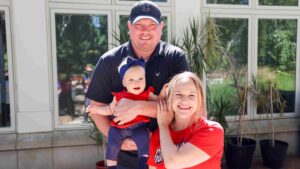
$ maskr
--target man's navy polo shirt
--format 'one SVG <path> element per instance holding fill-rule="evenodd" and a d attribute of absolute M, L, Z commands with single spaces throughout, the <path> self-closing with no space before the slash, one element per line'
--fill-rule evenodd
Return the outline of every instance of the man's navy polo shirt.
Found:
<path fill-rule="evenodd" d="M 134 52 L 130 41 L 126 43 L 105 53 L 99 60 L 94 71 L 89 88 L 87 92 L 86 96 L 92 100 L 103 103 L 110 103 L 113 98 L 112 92 L 121 92 L 124 88 L 120 76 L 118 72 L 118 67 L 125 57 L 129 56 L 137 58 Z M 158 95 L 162 88 L 164 84 L 168 82 L 175 74 L 188 70 L 188 65 L 186 60 L 185 53 L 179 48 L 162 41 L 160 41 L 156 47 L 153 53 L 149 59 L 146 63 L 146 88 L 153 86 L 155 90 L 155 94 Z"/>

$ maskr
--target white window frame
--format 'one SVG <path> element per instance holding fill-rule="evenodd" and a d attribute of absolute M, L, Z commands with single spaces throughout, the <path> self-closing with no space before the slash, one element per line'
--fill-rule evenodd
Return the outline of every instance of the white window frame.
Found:
<path fill-rule="evenodd" d="M 219 13 L 214 13 L 209 15 L 214 18 L 218 18 L 223 19 L 221 18 L 228 19 L 248 19 L 248 50 L 247 57 L 248 81 L 250 81 L 252 76 L 251 77 L 252 68 L 251 66 L 253 62 L 252 57 L 248 57 L 251 56 L 252 56 L 252 52 L 251 47 L 252 37 L 253 37 L 250 30 L 252 28 L 253 22 L 251 15 L 240 15 L 224 14 L 226 15 Z M 247 115 L 245 115 L 245 119 L 252 119 L 253 117 L 253 113 L 251 113 L 251 105 L 253 104 L 249 96 L 248 95 L 247 108 Z M 226 116 L 226 119 L 229 121 L 233 121 L 237 120 L 237 116 L 232 115 L 230 116 Z M 202 26 L 206 21 L 206 16 L 207 18 L 209 14 L 207 13 L 205 13 L 202 18 L 203 24 L 202 22 Z"/>
<path fill-rule="evenodd" d="M 50 2 L 55 2 L 70 3 L 82 3 L 87 4 L 85 3 L 100 4 L 111 4 L 112 2 L 112 0 L 50 0 Z"/>
<path fill-rule="evenodd" d="M 212 8 L 227 9 L 248 9 L 252 8 L 253 3 L 251 1 L 253 0 L 249 0 L 248 5 L 238 4 L 211 4 L 207 3 L 207 0 L 201 0 L 202 6 L 206 8 Z"/>
<path fill-rule="evenodd" d="M 270 10 L 268 9 L 275 10 L 273 9 L 284 10 L 299 10 L 300 8 L 300 1 L 298 0 L 298 6 L 281 6 L 265 5 L 259 5 L 259 0 L 255 0 L 254 4 L 257 9 L 263 9 Z"/>
<path fill-rule="evenodd" d="M 295 90 L 295 112 L 284 112 L 282 116 L 280 113 L 274 113 L 274 118 L 283 118 L 294 117 L 298 115 L 300 105 L 296 103 L 299 102 L 299 76 L 300 72 L 298 71 L 300 63 L 299 65 L 298 61 L 299 62 L 299 37 L 299 27 L 298 27 L 297 32 L 297 36 L 296 45 L 297 43 L 296 52 L 296 71 Z M 255 22 L 254 25 L 255 37 L 254 52 L 254 62 L 253 62 L 255 66 L 252 68 L 254 69 L 253 71 L 254 75 L 257 75 L 257 71 L 258 65 L 257 67 L 258 59 L 258 54 L 257 56 L 258 50 L 258 23 L 259 19 L 290 19 L 297 20 L 297 26 L 300 26 L 299 25 L 299 21 L 300 21 L 299 17 L 292 16 L 272 15 L 255 15 L 254 18 Z M 255 109 L 255 115 L 254 117 L 258 119 L 261 118 L 265 118 L 268 116 L 265 114 L 257 114 L 257 109 Z"/>
<path fill-rule="evenodd" d="M 118 5 L 129 5 L 131 6 L 135 3 L 139 1 L 134 1 L 120 0 L 115 0 L 115 3 Z M 161 7 L 162 6 L 171 6 L 172 4 L 172 2 L 170 2 L 174 0 L 166 0 L 168 1 L 166 2 L 156 2 L 154 3 Z"/>
<path fill-rule="evenodd" d="M 296 69 L 295 108 L 295 112 L 286 112 L 281 115 L 277 114 L 273 115 L 278 119 L 283 118 L 289 118 L 300 117 L 300 77 L 299 79 L 300 71 L 300 60 L 299 56 L 300 52 L 300 29 L 300 1 L 297 7 L 285 6 L 264 6 L 258 5 L 258 2 L 249 0 L 249 5 L 234 5 L 212 4 L 206 4 L 206 0 L 202 0 L 201 11 L 202 17 L 202 26 L 205 21 L 205 16 L 208 16 L 209 12 L 212 17 L 219 17 L 223 18 L 227 17 L 234 18 L 240 18 L 244 16 L 249 17 L 248 38 L 248 57 L 248 75 L 249 79 L 252 75 L 252 74 L 256 75 L 257 67 L 257 56 L 258 34 L 258 19 L 261 18 L 284 19 L 297 19 L 297 32 L 296 65 Z M 249 116 L 247 114 L 246 119 L 265 119 L 267 115 L 257 115 L 256 110 L 253 100 L 247 103 Z M 230 121 L 236 119 L 236 116 L 226 116 L 226 119 Z M 250 105 L 252 108 L 249 110 Z"/>
<path fill-rule="evenodd" d="M 7 47 L 8 67 L 9 80 L 10 108 L 10 117 L 11 123 L 10 127 L 0 127 L 0 132 L 3 133 L 8 133 L 15 132 L 16 128 L 16 115 L 15 102 L 16 102 L 14 90 L 15 89 L 14 84 L 15 84 L 14 77 L 14 63 L 12 49 L 12 44 L 13 44 L 12 40 L 11 25 L 10 6 L 10 2 L 8 1 L 3 1 L 5 2 L 0 2 L 0 10 L 5 12 L 5 23 L 6 33 Z"/>
<path fill-rule="evenodd" d="M 49 28 L 51 41 L 48 42 L 51 44 L 51 53 L 52 71 L 52 93 L 51 106 L 55 114 L 54 117 L 54 129 L 87 128 L 87 124 L 59 124 L 58 96 L 57 90 L 57 61 L 56 44 L 55 21 L 55 13 L 78 14 L 94 14 L 107 15 L 108 19 L 108 46 L 111 50 L 114 46 L 111 44 L 117 44 L 116 40 L 115 40 L 112 35 L 114 29 L 117 33 L 121 33 L 118 27 L 119 21 L 119 15 L 129 15 L 131 8 L 135 1 L 130 1 L 110 0 L 50 0 L 49 4 L 48 4 L 50 16 L 50 24 Z M 172 31 L 175 30 L 173 25 L 174 21 L 174 10 L 172 9 L 175 3 L 173 0 L 167 0 L 167 2 L 157 2 L 162 12 L 162 16 L 166 16 L 168 19 L 168 41 L 170 42 L 172 38 Z"/>
<path fill-rule="evenodd" d="M 106 15 L 108 23 L 107 22 L 108 28 L 108 47 L 111 48 L 112 40 L 112 18 L 112 11 L 106 10 L 94 10 L 74 9 L 51 9 L 51 41 L 52 61 L 53 65 L 52 69 L 53 79 L 53 97 L 54 103 L 53 103 L 55 115 L 55 121 L 54 119 L 55 128 L 58 129 L 79 128 L 85 128 L 89 125 L 83 123 L 71 124 L 59 124 L 59 114 L 58 97 L 57 88 L 57 60 L 56 39 L 56 31 L 55 27 L 56 25 L 55 18 L 55 14 L 85 14 L 102 15 Z"/>

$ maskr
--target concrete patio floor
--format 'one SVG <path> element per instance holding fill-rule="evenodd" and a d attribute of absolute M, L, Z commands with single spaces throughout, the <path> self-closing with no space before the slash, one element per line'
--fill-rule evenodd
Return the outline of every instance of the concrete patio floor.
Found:
<path fill-rule="evenodd" d="M 282 169 L 300 169 L 300 155 L 296 156 L 289 156 L 287 157 L 283 166 Z M 251 169 L 269 169 L 268 167 L 264 166 L 263 161 L 262 163 L 261 159 L 254 159 L 252 163 Z M 225 165 L 227 164 L 222 164 L 222 169 L 230 169 Z"/>

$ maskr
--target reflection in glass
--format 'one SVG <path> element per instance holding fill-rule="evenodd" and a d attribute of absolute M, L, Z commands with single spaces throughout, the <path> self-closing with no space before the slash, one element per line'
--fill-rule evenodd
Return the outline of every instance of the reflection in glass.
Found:
<path fill-rule="evenodd" d="M 298 0 L 259 0 L 259 5 L 263 5 L 278 6 L 298 6 Z"/>
<path fill-rule="evenodd" d="M 247 5 L 249 4 L 248 0 L 207 0 L 207 4 L 230 4 L 243 5 Z"/>
<path fill-rule="evenodd" d="M 220 27 L 222 46 L 224 46 L 226 50 L 227 55 L 222 56 L 218 64 L 211 68 L 207 73 L 207 82 L 208 86 L 207 91 L 208 95 L 209 111 L 213 113 L 219 113 L 220 109 L 220 105 L 217 104 L 222 104 L 223 106 L 222 110 L 225 115 L 236 115 L 239 108 L 239 103 L 237 95 L 237 88 L 232 86 L 236 86 L 235 79 L 236 79 L 237 84 L 243 86 L 247 72 L 247 64 L 248 42 L 248 19 L 222 18 L 216 18 L 216 22 Z"/>
<path fill-rule="evenodd" d="M 73 14 L 55 14 L 56 26 L 57 69 L 57 78 L 59 110 L 59 116 L 60 124 L 75 123 L 86 121 L 88 120 L 84 113 L 85 111 L 85 104 L 88 104 L 88 100 L 84 98 L 87 90 L 92 70 L 101 55 L 108 50 L 107 16 L 99 15 Z"/>
<path fill-rule="evenodd" d="M 119 25 L 120 35 L 116 35 L 115 33 L 115 37 L 120 43 L 121 44 L 127 42 L 129 40 L 128 31 L 127 22 L 129 18 L 129 16 L 127 15 L 120 15 L 120 21 Z M 163 33 L 161 38 L 163 41 L 167 41 L 168 39 L 168 34 L 167 29 L 168 31 L 167 27 L 168 28 L 167 22 L 167 18 L 166 16 L 162 16 L 162 18 L 161 18 L 164 23 Z"/>
<path fill-rule="evenodd" d="M 6 36 L 5 19 L 5 15 L 4 11 L 0 11 L 0 83 L 1 81 L 0 88 L 0 92 L 1 96 L 0 98 L 1 102 L 0 117 L 0 127 L 8 127 L 11 125 L 10 110 L 10 102 L 9 83 L 8 65 L 7 46 Z"/>
<path fill-rule="evenodd" d="M 295 112 L 295 103 L 296 63 L 296 48 L 297 26 L 297 20 L 293 19 L 259 19 L 258 36 L 258 72 L 257 81 L 261 81 L 263 82 L 270 79 L 275 82 L 278 89 L 283 98 L 286 102 L 285 112 Z"/>

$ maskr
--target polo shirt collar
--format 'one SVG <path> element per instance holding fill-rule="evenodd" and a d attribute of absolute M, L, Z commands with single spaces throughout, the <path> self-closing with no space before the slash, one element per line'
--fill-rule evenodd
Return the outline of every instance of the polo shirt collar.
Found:
<path fill-rule="evenodd" d="M 162 56 L 163 52 L 163 45 L 162 41 L 159 41 L 159 42 L 155 48 L 154 52 L 153 53 L 149 59 L 148 61 L 153 59 L 153 58 L 158 56 Z M 131 40 L 129 40 L 129 42 L 127 46 L 127 53 L 129 56 L 133 56 L 134 58 L 138 58 L 135 53 L 132 46 Z"/>

